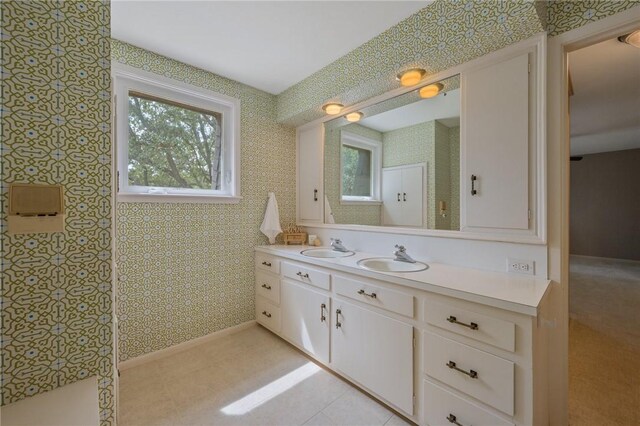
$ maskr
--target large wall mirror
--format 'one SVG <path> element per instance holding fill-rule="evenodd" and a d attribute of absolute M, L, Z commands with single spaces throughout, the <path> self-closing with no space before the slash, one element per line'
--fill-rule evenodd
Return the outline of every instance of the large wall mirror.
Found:
<path fill-rule="evenodd" d="M 460 76 L 457 75 L 362 109 L 360 113 L 334 119 L 325 123 L 324 181 L 325 193 L 325 223 L 404 227 L 449 230 L 460 230 Z"/>

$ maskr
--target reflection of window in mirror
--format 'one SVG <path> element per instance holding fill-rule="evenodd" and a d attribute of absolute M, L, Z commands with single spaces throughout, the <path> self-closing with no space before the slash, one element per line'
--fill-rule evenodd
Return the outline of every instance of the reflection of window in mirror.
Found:
<path fill-rule="evenodd" d="M 382 142 L 342 131 L 341 138 L 340 158 L 341 164 L 341 203 L 353 202 L 355 203 L 380 202 L 380 178 Z"/>

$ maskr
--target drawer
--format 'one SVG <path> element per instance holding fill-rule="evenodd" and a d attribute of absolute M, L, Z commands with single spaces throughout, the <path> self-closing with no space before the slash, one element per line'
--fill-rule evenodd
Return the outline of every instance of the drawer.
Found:
<path fill-rule="evenodd" d="M 434 326 L 468 337 L 499 348 L 513 352 L 515 351 L 515 324 L 501 319 L 467 310 L 453 305 L 436 303 L 430 300 L 425 300 L 424 305 L 424 314 L 426 322 Z"/>
<path fill-rule="evenodd" d="M 414 314 L 414 297 L 408 294 L 365 282 L 340 276 L 333 276 L 334 287 L 337 294 L 393 312 L 409 317 L 413 318 Z"/>
<path fill-rule="evenodd" d="M 460 397 L 441 387 L 427 380 L 424 380 L 423 406 L 425 422 L 430 426 L 450 426 L 456 423 L 465 426 L 513 426 L 514 423 L 507 421 L 469 401 Z"/>
<path fill-rule="evenodd" d="M 257 271 L 255 276 L 256 290 L 256 294 L 264 297 L 268 299 L 276 304 L 280 304 L 280 279 L 279 275 L 274 275 L 269 273 Z"/>
<path fill-rule="evenodd" d="M 287 262 L 283 262 L 282 267 L 284 276 L 289 278 L 309 284 L 325 290 L 330 290 L 330 274 L 326 272 L 298 264 Z"/>
<path fill-rule="evenodd" d="M 255 257 L 255 261 L 256 269 L 260 270 L 269 271 L 275 274 L 280 274 L 280 260 L 270 255 L 256 252 Z"/>
<path fill-rule="evenodd" d="M 425 332 L 423 341 L 424 349 L 423 367 L 426 374 L 503 412 L 509 415 L 514 415 L 514 363 L 488 353 L 437 335 L 429 332 Z"/>
<path fill-rule="evenodd" d="M 257 322 L 277 333 L 279 333 L 281 328 L 281 321 L 280 308 L 275 305 L 263 297 L 257 296 L 256 299 L 256 318 Z"/>

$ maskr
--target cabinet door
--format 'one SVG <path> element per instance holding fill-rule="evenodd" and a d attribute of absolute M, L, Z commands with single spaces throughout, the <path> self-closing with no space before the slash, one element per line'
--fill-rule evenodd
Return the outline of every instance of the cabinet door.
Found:
<path fill-rule="evenodd" d="M 403 216 L 402 213 L 403 204 L 402 199 L 402 169 L 397 169 L 387 170 L 383 169 L 382 176 L 382 190 L 383 212 L 383 225 L 402 225 Z"/>
<path fill-rule="evenodd" d="M 461 184 L 463 208 L 461 212 L 463 230 L 470 228 L 480 230 L 484 228 L 522 230 L 529 230 L 529 174 L 530 106 L 529 53 L 489 66 L 464 73 L 462 79 L 463 100 L 462 105 L 462 163 Z"/>
<path fill-rule="evenodd" d="M 304 221 L 323 222 L 323 191 L 322 176 L 324 136 L 323 126 L 319 125 L 314 127 L 302 130 L 298 130 L 297 137 L 298 161 L 298 212 L 299 220 Z"/>
<path fill-rule="evenodd" d="M 304 284 L 299 284 L 286 280 L 282 280 L 281 287 L 282 335 L 289 339 L 324 363 L 329 363 L 330 312 L 330 298 L 313 290 Z"/>
<path fill-rule="evenodd" d="M 424 190 L 423 186 L 424 179 L 422 166 L 414 166 L 402 169 L 402 216 L 403 216 L 401 225 L 423 227 L 423 196 Z"/>
<path fill-rule="evenodd" d="M 332 367 L 345 374 L 408 414 L 413 415 L 413 330 L 412 326 L 338 299 L 334 299 L 333 317 L 334 327 L 332 334 Z"/>

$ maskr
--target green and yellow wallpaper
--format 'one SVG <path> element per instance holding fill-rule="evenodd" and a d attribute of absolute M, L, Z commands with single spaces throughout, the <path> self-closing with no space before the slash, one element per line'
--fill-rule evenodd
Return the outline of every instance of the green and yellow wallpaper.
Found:
<path fill-rule="evenodd" d="M 640 1 L 635 0 L 554 0 L 548 2 L 547 11 L 547 31 L 549 36 L 554 36 L 583 26 L 587 24 L 615 14 L 623 11 L 635 6 L 640 6 Z"/>
<path fill-rule="evenodd" d="M 447 69 L 531 36 L 544 30 L 533 1 L 513 0 L 440 0 L 429 4 L 423 9 L 278 95 L 278 121 L 296 126 L 323 116 L 321 106 L 328 101 L 337 101 L 345 105 L 350 105 L 397 88 L 396 75 L 401 70 L 413 67 L 425 68 L 428 75 Z"/>
<path fill-rule="evenodd" d="M 111 171 L 110 10 L 108 2 L 88 1 L 3 1 L 2 6 L 2 268 L 2 405 L 91 376 L 98 376 L 100 415 L 104 425 L 114 420 L 111 254 Z M 65 232 L 47 234 L 7 235 L 8 183 L 64 184 L 66 217 Z"/>
<path fill-rule="evenodd" d="M 460 127 L 449 127 L 450 174 L 450 193 L 452 194 L 450 203 L 447 207 L 447 214 L 449 217 L 450 225 L 450 229 L 455 230 L 460 229 L 460 196 L 454 196 L 454 194 L 460 194 Z"/>
<path fill-rule="evenodd" d="M 431 74 L 486 54 L 547 29 L 553 36 L 639 5 L 638 1 L 528 1 L 438 0 L 277 96 L 111 39 L 109 1 L 5 1 L 1 2 L 2 84 L 2 269 L 1 404 L 7 404 L 89 376 L 98 376 L 102 424 L 114 423 L 111 264 L 112 231 L 110 59 L 241 99 L 242 165 L 242 203 L 235 205 L 118 203 L 116 254 L 119 270 L 120 360 L 125 360 L 253 319 L 253 246 L 267 242 L 258 230 L 269 190 L 277 194 L 283 224 L 295 221 L 295 135 L 293 127 L 322 116 L 321 105 L 331 99 L 349 106 L 397 87 L 394 77 L 399 70 L 420 65 Z M 9 236 L 6 232 L 7 190 L 11 182 L 58 183 L 65 185 L 66 229 L 63 233 Z M 452 138 L 450 156 L 456 155 Z"/>
<path fill-rule="evenodd" d="M 274 192 L 278 200 L 281 224 L 295 222 L 295 129 L 276 123 L 276 100 L 274 96 L 242 84 L 113 39 L 111 54 L 114 61 L 240 99 L 241 105 L 241 193 L 243 200 L 238 204 L 142 203 L 118 202 L 116 217 L 116 260 L 118 267 L 118 297 L 117 312 L 119 323 L 118 360 L 122 361 L 167 347 L 254 319 L 254 296 L 253 247 L 268 241 L 258 230 L 263 218 L 268 192 Z"/>

